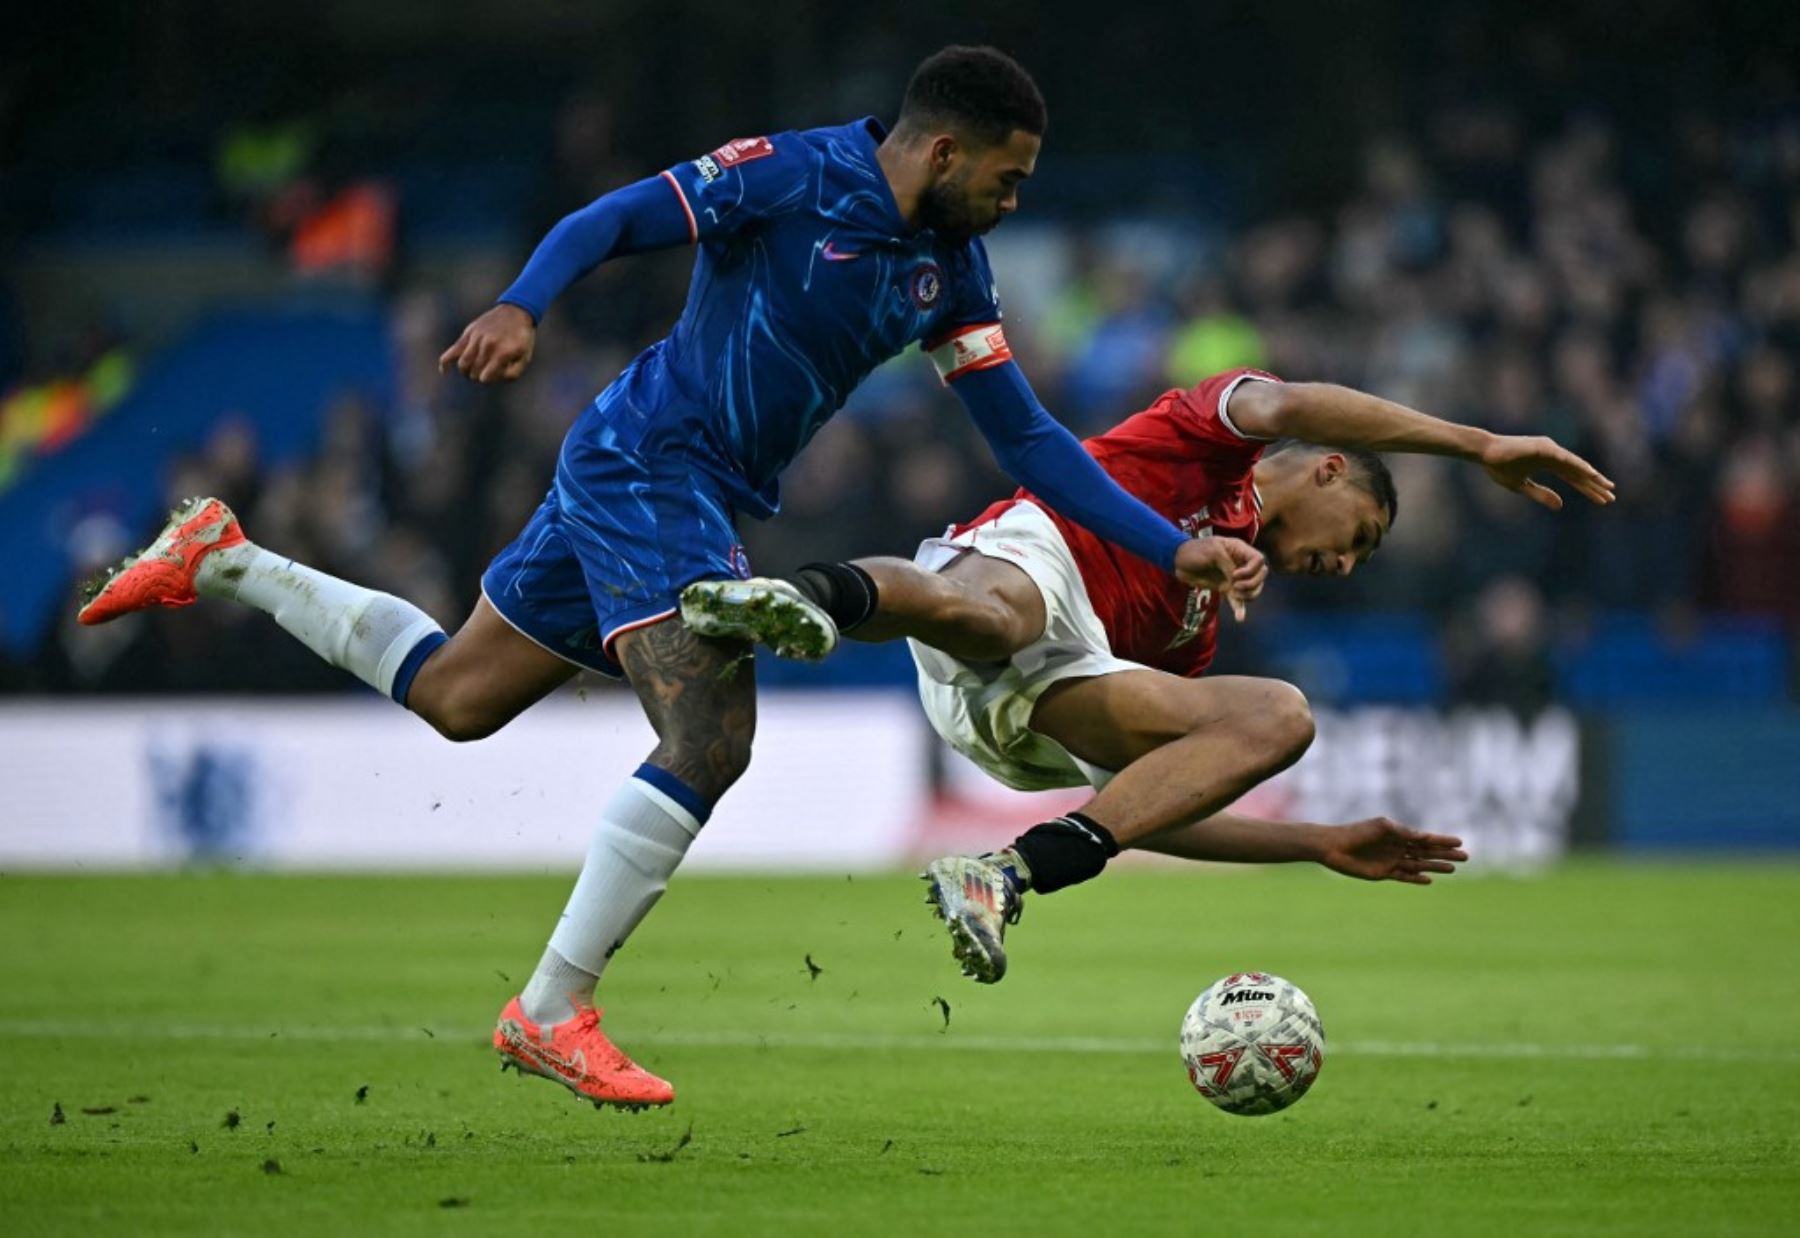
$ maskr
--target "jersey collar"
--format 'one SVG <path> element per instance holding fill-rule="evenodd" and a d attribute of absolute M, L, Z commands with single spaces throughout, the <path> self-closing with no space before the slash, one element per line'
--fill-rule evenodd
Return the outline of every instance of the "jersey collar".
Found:
<path fill-rule="evenodd" d="M 876 156 L 876 149 L 888 135 L 888 129 L 874 116 L 868 116 L 851 126 L 857 137 L 864 143 L 870 163 L 876 170 L 881 208 L 884 217 L 882 223 L 897 240 L 906 240 L 917 236 L 923 230 L 908 226 L 902 216 L 891 187 Z"/>

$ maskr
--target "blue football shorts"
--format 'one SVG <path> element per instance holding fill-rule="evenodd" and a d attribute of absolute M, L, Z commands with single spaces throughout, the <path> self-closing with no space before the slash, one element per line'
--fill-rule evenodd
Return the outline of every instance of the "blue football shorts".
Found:
<path fill-rule="evenodd" d="M 719 483 L 708 471 L 674 453 L 640 453 L 613 443 L 594 443 L 573 434 L 563 445 L 553 486 L 518 537 L 493 560 L 482 577 L 482 594 L 508 623 L 539 646 L 575 664 L 615 678 L 623 673 L 613 654 L 613 642 L 622 634 L 675 616 L 681 589 L 698 580 L 750 576 L 749 563 Z"/>

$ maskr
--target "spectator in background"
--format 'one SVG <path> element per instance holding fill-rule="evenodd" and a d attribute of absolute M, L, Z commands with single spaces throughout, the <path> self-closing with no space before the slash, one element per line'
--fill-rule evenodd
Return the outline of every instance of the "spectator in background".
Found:
<path fill-rule="evenodd" d="M 656 173 L 659 167 L 627 147 L 621 136 L 615 109 L 604 87 L 579 87 L 564 100 L 555 118 L 553 146 L 548 174 L 531 208 L 531 219 L 521 239 L 544 235 L 559 219 L 607 192 Z M 689 265 L 684 254 L 641 255 L 629 268 L 606 264 L 565 290 L 554 318 L 590 346 L 609 342 L 628 358 L 659 337 L 683 304 Z M 541 339 L 538 352 L 545 357 L 567 356 L 562 345 Z M 592 385 L 579 402 L 604 385 L 604 381 Z"/>
<path fill-rule="evenodd" d="M 1450 646 L 1454 696 L 1467 703 L 1502 706 L 1529 718 L 1552 703 L 1555 696 L 1555 674 L 1548 652 L 1546 611 L 1543 593 L 1533 581 L 1519 576 L 1503 576 L 1489 582 L 1475 598 L 1468 618 Z"/>
<path fill-rule="evenodd" d="M 1793 470 L 1773 438 L 1760 434 L 1742 440 L 1732 449 L 1721 472 L 1709 539 L 1711 578 L 1707 598 L 1714 606 L 1729 612 L 1779 617 L 1792 629 L 1800 632 L 1800 502 L 1796 501 Z"/>
<path fill-rule="evenodd" d="M 1095 320 L 1087 339 L 1076 348 L 1062 377 L 1062 399 L 1057 405 L 1059 413 L 1082 434 L 1096 433 L 1117 421 L 1122 411 L 1141 406 L 1163 377 L 1166 346 L 1173 318 L 1167 306 L 1156 296 L 1149 274 L 1128 260 L 1114 259 L 1102 263 L 1095 272 Z"/>
<path fill-rule="evenodd" d="M 225 128 L 214 151 L 213 168 L 217 190 L 226 207 L 275 244 L 290 234 L 313 195 L 307 179 L 323 137 L 319 122 L 302 116 L 288 116 L 272 104 Z"/>
<path fill-rule="evenodd" d="M 325 192 L 296 219 L 288 249 L 292 268 L 302 276 L 318 277 L 332 276 L 370 283 L 381 281 L 395 258 L 398 203 L 393 189 L 378 179 L 360 178 L 335 186 Z"/>
<path fill-rule="evenodd" d="M 1179 299 L 1182 322 L 1170 338 L 1164 378 L 1170 386 L 1191 387 L 1210 375 L 1236 368 L 1268 369 L 1267 353 L 1256 324 L 1233 309 L 1225 282 L 1214 275 L 1190 280 Z"/>
<path fill-rule="evenodd" d="M 261 478 L 254 421 L 242 413 L 232 413 L 215 428 L 204 451 L 200 480 L 208 492 L 222 498 L 235 510 L 252 510 L 258 497 Z"/>

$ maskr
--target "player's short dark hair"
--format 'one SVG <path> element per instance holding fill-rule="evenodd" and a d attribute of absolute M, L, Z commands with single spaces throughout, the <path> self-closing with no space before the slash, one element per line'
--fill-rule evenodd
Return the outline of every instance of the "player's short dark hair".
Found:
<path fill-rule="evenodd" d="M 1364 449 L 1309 443 L 1294 439 L 1284 439 L 1273 445 L 1266 454 L 1271 455 L 1290 450 L 1301 450 L 1311 454 L 1337 454 L 1343 456 L 1348 465 L 1347 477 L 1351 482 L 1372 495 L 1387 514 L 1390 528 L 1397 519 L 1398 495 L 1392 475 L 1384 459 L 1377 453 Z"/>
<path fill-rule="evenodd" d="M 907 85 L 896 128 L 914 132 L 945 127 L 954 129 L 987 147 L 1005 142 L 1015 129 L 1041 137 L 1048 121 L 1044 99 L 1031 75 L 1011 57 L 993 47 L 953 45 L 936 52 L 918 66 Z"/>

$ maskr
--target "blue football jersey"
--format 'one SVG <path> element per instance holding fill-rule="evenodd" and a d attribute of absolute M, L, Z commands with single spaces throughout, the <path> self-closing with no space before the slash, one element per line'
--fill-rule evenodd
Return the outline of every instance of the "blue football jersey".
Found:
<path fill-rule="evenodd" d="M 993 277 L 980 239 L 952 243 L 906 226 L 875 156 L 885 130 L 871 117 L 850 124 L 739 140 L 661 173 L 684 211 L 698 251 L 685 309 L 669 336 L 646 350 L 583 414 L 571 433 L 609 447 L 642 454 L 675 454 L 712 473 L 737 511 L 764 518 L 778 509 L 777 477 L 869 372 L 916 342 L 925 342 L 946 375 L 1009 358 L 1000 330 L 974 331 L 1001 319 Z"/>

